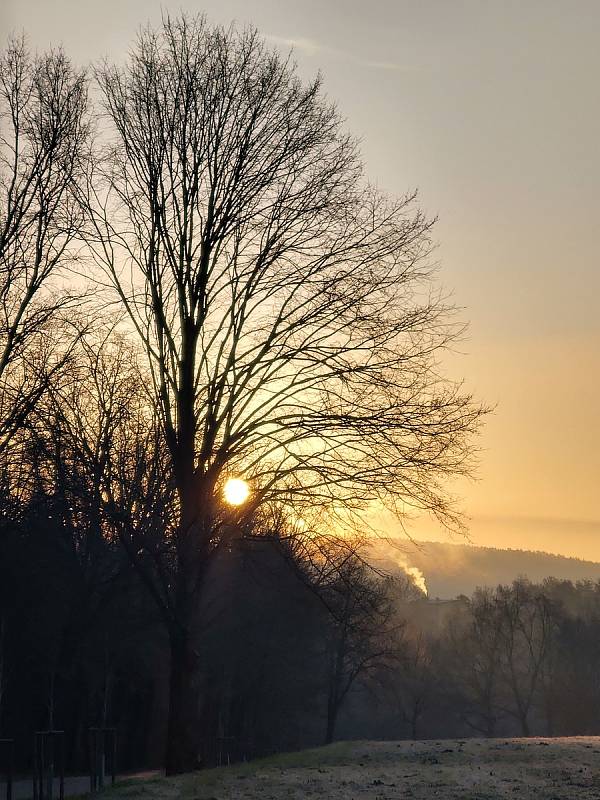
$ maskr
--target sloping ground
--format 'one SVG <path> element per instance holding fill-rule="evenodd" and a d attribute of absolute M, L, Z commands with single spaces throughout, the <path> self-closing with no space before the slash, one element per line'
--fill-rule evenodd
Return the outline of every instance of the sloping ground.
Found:
<path fill-rule="evenodd" d="M 119 800 L 298 800 L 302 798 L 331 798 L 335 800 L 394 800 L 399 797 L 414 800 L 495 800 L 499 798 L 525 798 L 529 800 L 591 800 L 600 798 L 600 737 L 572 737 L 574 738 L 446 741 L 430 742 L 363 742 L 339 743 L 328 747 L 279 756 L 245 765 L 237 765 L 168 779 L 164 778 L 126 784 L 106 792 L 104 796 Z"/>

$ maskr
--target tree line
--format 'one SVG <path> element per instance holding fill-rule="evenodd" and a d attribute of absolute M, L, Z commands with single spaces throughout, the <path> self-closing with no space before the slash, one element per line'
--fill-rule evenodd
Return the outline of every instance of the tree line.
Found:
<path fill-rule="evenodd" d="M 295 535 L 278 519 L 262 520 L 258 532 L 247 530 L 213 559 L 201 605 L 203 661 L 194 678 L 205 733 L 196 740 L 196 767 L 334 740 L 342 712 L 360 686 L 380 672 L 399 663 L 405 648 L 405 623 L 398 610 L 400 602 L 421 594 L 405 576 L 378 575 L 368 564 L 362 543 Z M 119 766 L 122 770 L 162 764 L 168 727 L 170 664 L 168 635 L 155 602 L 118 542 L 92 537 L 80 514 L 73 524 L 73 510 L 82 498 L 77 480 L 50 491 L 42 489 L 1 519 L 0 580 L 2 606 L 0 648 L 0 724 L 3 734 L 17 738 L 20 768 L 29 768 L 31 730 L 58 729 L 67 732 L 67 765 L 75 771 L 87 768 L 88 727 L 116 726 L 119 739 Z"/>
<path fill-rule="evenodd" d="M 534 585 L 525 579 L 447 601 L 428 600 L 407 576 L 374 574 L 358 541 L 351 551 L 332 539 L 319 541 L 318 548 L 330 548 L 326 564 L 306 549 L 306 541 L 283 533 L 280 520 L 271 520 L 270 532 L 239 537 L 213 561 L 202 603 L 203 666 L 195 675 L 205 734 L 197 739 L 196 767 L 326 743 L 338 738 L 461 738 L 471 736 L 588 735 L 597 733 L 600 699 L 597 676 L 600 665 L 600 584 L 552 579 Z M 66 490 L 60 494 L 41 492 L 3 517 L 1 530 L 0 725 L 18 741 L 19 768 L 27 770 L 31 730 L 51 726 L 67 731 L 67 765 L 75 771 L 87 768 L 87 727 L 116 725 L 119 743 L 119 768 L 123 770 L 163 764 L 169 705 L 170 658 L 168 637 L 156 606 L 121 547 L 99 540 L 82 550 L 80 529 L 64 522 L 77 496 Z"/>
<path fill-rule="evenodd" d="M 600 621 L 600 582 L 559 580 L 549 577 L 537 585 L 521 577 L 509 585 L 477 589 L 471 598 L 463 596 L 412 613 L 413 641 L 419 642 L 407 673 L 413 678 L 400 680 L 399 709 L 409 723 L 412 737 L 597 735 L 600 697 L 597 680 L 600 651 L 597 646 Z"/>
<path fill-rule="evenodd" d="M 254 647 L 238 628 L 247 608 L 214 610 L 252 590 L 240 565 L 251 551 L 264 577 L 275 551 L 287 570 L 273 565 L 273 585 L 292 578 L 313 600 L 330 652 L 327 738 L 333 737 L 339 709 L 360 673 L 373 670 L 373 653 L 389 654 L 378 633 L 392 620 L 383 577 L 369 571 L 364 555 L 361 515 L 376 503 L 402 514 L 407 508 L 425 510 L 448 526 L 461 526 L 446 481 L 473 470 L 472 441 L 487 410 L 441 372 L 440 361 L 464 329 L 436 281 L 429 218 L 416 206 L 416 196 L 388 197 L 367 182 L 356 142 L 345 130 L 340 113 L 323 92 L 321 78 L 303 83 L 291 58 L 267 46 L 255 30 L 210 26 L 204 17 L 165 17 L 158 28 L 143 28 L 123 65 L 74 66 L 61 48 L 33 55 L 24 37 L 11 38 L 0 59 L 0 461 L 3 542 L 2 643 L 2 703 L 27 689 L 14 672 L 36 676 L 29 693 L 36 725 L 55 725 L 70 712 L 73 732 L 109 714 L 114 658 L 137 677 L 118 681 L 122 704 L 144 718 L 155 677 L 163 674 L 166 768 L 173 774 L 197 766 L 201 742 L 214 741 L 229 729 L 219 697 L 238 691 L 232 662 L 211 681 L 212 649 L 234 644 L 221 625 L 235 624 L 235 646 Z M 312 615 L 298 621 L 283 595 L 272 603 L 287 610 L 269 630 L 300 645 L 293 626 L 309 625 Z M 243 478 L 250 487 L 249 500 L 237 508 L 223 501 L 223 487 L 229 477 Z M 65 698 L 76 690 L 72 670 L 78 670 L 89 706 Z M 284 711 L 281 705 L 254 708 L 255 719 Z M 291 660 L 281 662 L 281 681 L 291 669 Z"/>

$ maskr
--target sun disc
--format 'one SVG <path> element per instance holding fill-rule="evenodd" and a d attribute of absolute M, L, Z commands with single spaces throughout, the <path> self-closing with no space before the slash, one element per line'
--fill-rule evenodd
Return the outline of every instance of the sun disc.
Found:
<path fill-rule="evenodd" d="M 250 488 L 247 482 L 238 478 L 231 478 L 226 481 L 223 492 L 225 499 L 228 504 L 234 506 L 242 505 L 248 498 L 250 494 Z"/>

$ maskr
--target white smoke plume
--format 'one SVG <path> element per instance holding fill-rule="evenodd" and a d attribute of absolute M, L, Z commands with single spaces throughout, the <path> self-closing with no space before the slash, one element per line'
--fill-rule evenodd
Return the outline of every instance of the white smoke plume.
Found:
<path fill-rule="evenodd" d="M 403 564 L 399 563 L 399 565 L 413 582 L 417 588 L 421 590 L 427 597 L 428 593 L 428 590 L 425 577 L 422 571 L 416 567 L 412 567 L 407 564 Z"/>
<path fill-rule="evenodd" d="M 389 569 L 392 564 L 407 575 L 408 579 L 423 593 L 428 597 L 428 590 L 425 576 L 419 568 L 411 565 L 408 555 L 402 550 L 391 542 L 384 539 L 374 539 L 372 542 L 374 561 L 379 563 L 383 569 Z"/>

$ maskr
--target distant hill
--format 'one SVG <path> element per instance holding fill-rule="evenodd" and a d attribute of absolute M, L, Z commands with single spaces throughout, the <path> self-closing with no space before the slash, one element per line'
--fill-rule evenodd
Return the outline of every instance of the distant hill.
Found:
<path fill-rule="evenodd" d="M 519 576 L 526 576 L 533 582 L 539 582 L 548 576 L 575 581 L 582 580 L 600 580 L 600 563 L 565 557 L 534 551 L 480 547 L 463 544 L 451 544 L 432 542 L 418 542 L 420 549 L 412 548 L 404 553 L 398 563 L 405 561 L 409 572 L 418 570 L 423 574 L 430 598 L 452 599 L 461 594 L 470 595 L 477 586 L 492 586 L 510 583 Z"/>

